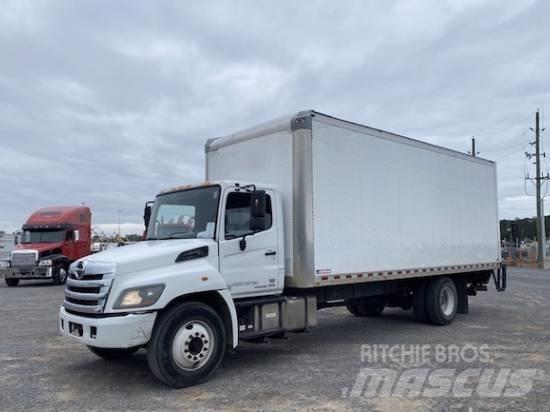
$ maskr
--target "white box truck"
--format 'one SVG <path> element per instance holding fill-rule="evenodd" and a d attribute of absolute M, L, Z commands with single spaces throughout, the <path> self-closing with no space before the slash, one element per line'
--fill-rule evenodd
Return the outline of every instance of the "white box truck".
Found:
<path fill-rule="evenodd" d="M 468 313 L 468 297 L 486 289 L 492 276 L 498 291 L 506 288 L 506 272 L 501 263 L 497 201 L 496 166 L 493 162 L 312 111 L 305 111 L 206 142 L 206 183 L 173 188 L 157 195 L 155 201 L 145 206 L 146 241 L 88 256 L 72 264 L 60 316 L 60 332 L 88 346 L 93 353 L 105 358 L 128 356 L 144 346 L 151 372 L 168 386 L 183 387 L 204 381 L 216 370 L 228 348 L 236 347 L 240 341 L 258 341 L 292 332 L 305 331 L 317 323 L 316 310 L 344 304 L 354 316 L 379 316 L 387 306 L 413 310 L 417 320 L 438 325 L 450 324 L 456 313 Z"/>

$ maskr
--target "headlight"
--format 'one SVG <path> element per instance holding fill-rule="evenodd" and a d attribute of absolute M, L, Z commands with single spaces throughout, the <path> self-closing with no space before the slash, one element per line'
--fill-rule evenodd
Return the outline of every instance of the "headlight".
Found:
<path fill-rule="evenodd" d="M 4 260 L 5 261 L 0 261 L 0 267 L 5 268 L 7 268 L 11 266 L 10 261 Z"/>
<path fill-rule="evenodd" d="M 164 289 L 165 285 L 153 285 L 136 288 L 126 289 L 120 294 L 115 303 L 113 308 L 117 309 L 136 308 L 149 306 L 154 304 L 160 297 Z"/>
<path fill-rule="evenodd" d="M 51 259 L 45 259 L 47 260 L 42 260 L 39 262 L 39 266 L 52 266 L 53 262 Z"/>

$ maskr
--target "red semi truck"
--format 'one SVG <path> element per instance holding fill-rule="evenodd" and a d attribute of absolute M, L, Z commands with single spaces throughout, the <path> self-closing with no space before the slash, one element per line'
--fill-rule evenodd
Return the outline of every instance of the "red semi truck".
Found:
<path fill-rule="evenodd" d="M 62 284 L 66 282 L 69 266 L 73 261 L 90 254 L 91 230 L 91 212 L 88 207 L 80 206 L 71 206 L 69 207 L 51 207 L 39 209 L 30 216 L 22 228 L 23 232 L 19 243 L 11 253 L 9 259 L 0 261 L 0 276 L 4 276 L 7 286 L 17 286 L 21 279 L 52 279 L 54 284 Z"/>

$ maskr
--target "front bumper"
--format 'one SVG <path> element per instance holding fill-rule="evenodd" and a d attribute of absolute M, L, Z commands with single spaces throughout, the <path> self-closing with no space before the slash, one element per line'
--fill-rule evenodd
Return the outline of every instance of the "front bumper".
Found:
<path fill-rule="evenodd" d="M 34 279 L 47 279 L 52 278 L 53 272 L 53 267 L 45 267 L 33 266 L 31 267 L 14 267 L 4 268 L 0 269 L 0 278 Z"/>
<path fill-rule="evenodd" d="M 131 314 L 120 316 L 97 318 L 93 318 L 75 315 L 67 312 L 63 306 L 59 311 L 59 326 L 61 334 L 65 336 L 70 337 L 84 344 L 97 347 L 108 348 L 126 348 L 144 345 L 148 342 L 151 336 L 157 313 Z"/>

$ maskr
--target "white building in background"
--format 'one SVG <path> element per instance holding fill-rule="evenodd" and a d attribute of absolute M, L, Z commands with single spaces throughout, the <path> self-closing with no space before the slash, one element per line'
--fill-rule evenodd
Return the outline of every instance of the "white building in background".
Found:
<path fill-rule="evenodd" d="M 0 234 L 0 259 L 4 259 L 10 256 L 11 249 L 12 251 L 15 246 L 15 235 L 11 234 Z"/>

